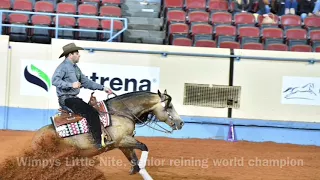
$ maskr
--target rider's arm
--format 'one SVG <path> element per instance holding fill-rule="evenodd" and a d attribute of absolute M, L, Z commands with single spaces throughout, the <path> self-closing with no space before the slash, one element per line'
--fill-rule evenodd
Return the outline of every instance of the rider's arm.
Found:
<path fill-rule="evenodd" d="M 66 73 L 65 68 L 64 68 L 60 66 L 55 70 L 55 71 L 52 77 L 52 84 L 58 88 L 66 89 L 68 88 L 72 88 L 72 83 L 64 81 L 63 78 L 64 77 Z"/>
<path fill-rule="evenodd" d="M 80 82 L 84 88 L 86 88 L 92 90 L 104 90 L 104 86 L 93 81 L 89 79 L 81 72 L 81 82 Z"/>

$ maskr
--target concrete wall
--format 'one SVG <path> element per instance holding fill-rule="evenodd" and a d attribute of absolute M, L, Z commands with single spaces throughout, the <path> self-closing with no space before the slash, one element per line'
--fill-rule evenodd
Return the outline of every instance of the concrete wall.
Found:
<path fill-rule="evenodd" d="M 118 78 L 124 82 L 126 78 L 135 78 L 137 82 L 137 89 L 141 85 L 140 80 L 144 79 L 151 82 L 150 91 L 167 89 L 168 93 L 173 97 L 173 103 L 177 111 L 187 123 L 182 131 L 174 133 L 169 137 L 182 138 L 203 138 L 226 139 L 229 121 L 233 121 L 236 126 L 237 139 L 260 142 L 265 141 L 272 141 L 282 143 L 309 144 L 320 145 L 320 141 L 312 137 L 320 135 L 319 127 L 320 117 L 319 109 L 320 101 L 320 81 L 319 64 L 309 64 L 305 62 L 294 62 L 270 60 L 263 61 L 254 59 L 242 59 L 234 63 L 234 75 L 233 85 L 241 87 L 241 104 L 239 109 L 233 109 L 232 118 L 228 118 L 228 110 L 224 108 L 218 108 L 187 106 L 183 105 L 183 93 L 184 83 L 228 85 L 230 72 L 230 58 L 197 57 L 191 56 L 172 55 L 164 56 L 157 54 L 144 53 L 96 52 L 81 51 L 81 57 L 79 65 L 85 75 L 90 76 L 95 75 L 99 77 L 95 82 L 101 82 L 101 76 L 109 86 L 112 78 Z M 79 46 L 87 48 L 104 48 L 116 50 L 149 51 L 207 54 L 226 56 L 230 55 L 230 49 L 224 49 L 166 46 L 139 44 L 95 42 L 87 41 L 76 41 L 53 39 L 51 45 L 19 43 L 9 42 L 7 36 L 0 36 L 1 69 L 0 106 L 0 129 L 35 130 L 51 122 L 49 117 L 53 115 L 58 107 L 58 103 L 55 94 L 55 88 L 49 85 L 50 79 L 56 67 L 63 59 L 57 59 L 62 52 L 62 46 L 70 42 L 74 42 Z M 242 50 L 234 50 L 235 55 L 267 57 L 290 57 L 319 59 L 319 55 L 315 53 L 306 53 Z M 26 66 L 28 74 L 38 77 L 44 86 L 48 86 L 48 91 L 35 84 L 30 83 L 24 74 Z M 144 127 L 137 129 L 137 135 L 144 136 L 167 136 Z M 283 91 L 290 87 L 300 87 L 295 99 L 285 99 Z M 116 94 L 121 94 L 132 91 L 132 84 L 125 91 L 125 84 L 120 85 L 113 85 Z M 84 89 L 79 96 L 88 101 L 90 91 Z M 106 99 L 106 94 L 102 92 L 95 92 L 98 100 Z M 304 88 L 300 88 L 309 83 L 313 85 Z M 44 78 L 44 74 L 49 78 L 47 82 Z M 39 70 L 43 72 L 41 76 Z M 308 92 L 303 92 L 307 88 Z"/>

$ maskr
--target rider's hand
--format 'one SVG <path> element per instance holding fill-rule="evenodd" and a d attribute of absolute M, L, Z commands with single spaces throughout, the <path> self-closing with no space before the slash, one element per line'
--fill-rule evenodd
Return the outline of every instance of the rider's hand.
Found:
<path fill-rule="evenodd" d="M 108 93 L 108 94 L 112 94 L 112 90 L 108 87 L 104 87 L 104 91 Z"/>
<path fill-rule="evenodd" d="M 71 85 L 74 86 L 72 87 L 76 89 L 81 87 L 81 83 L 79 82 L 75 82 Z"/>

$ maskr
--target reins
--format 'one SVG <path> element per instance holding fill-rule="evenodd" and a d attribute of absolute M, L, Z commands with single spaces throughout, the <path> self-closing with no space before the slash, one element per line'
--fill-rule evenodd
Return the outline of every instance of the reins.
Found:
<path fill-rule="evenodd" d="M 161 128 L 162 129 L 164 130 L 157 129 L 148 125 L 149 122 L 148 121 L 149 119 L 150 123 L 152 118 L 150 119 L 148 116 L 146 121 L 147 122 L 144 122 L 137 117 L 132 113 L 127 105 L 121 100 L 120 100 L 123 105 L 124 103 L 124 105 L 128 110 L 133 117 L 141 123 L 142 123 L 142 126 L 148 126 L 148 127 L 157 131 L 171 134 L 173 131 L 173 129 L 170 131 L 161 126 L 156 122 L 155 124 Z M 113 92 L 111 93 L 116 96 L 118 96 Z M 108 94 L 108 98 L 109 100 L 109 95 L 111 94 Z M 154 116 L 155 115 L 151 116 L 154 117 Z M 147 117 L 148 115 L 149 115 L 148 113 Z"/>

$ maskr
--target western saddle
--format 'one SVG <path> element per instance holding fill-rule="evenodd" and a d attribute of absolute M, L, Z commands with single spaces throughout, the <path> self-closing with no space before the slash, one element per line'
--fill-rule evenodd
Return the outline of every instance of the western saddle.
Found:
<path fill-rule="evenodd" d="M 82 116 L 69 111 L 65 110 L 61 108 L 58 109 L 59 112 L 57 116 L 56 116 L 54 120 L 57 127 L 58 126 L 65 125 L 65 124 L 74 123 L 79 121 L 83 119 L 85 117 L 82 117 Z M 102 105 L 101 103 L 98 103 L 95 96 L 93 96 L 94 92 L 92 92 L 90 98 L 90 99 L 88 104 L 92 106 L 99 112 L 106 112 L 106 111 Z"/>

